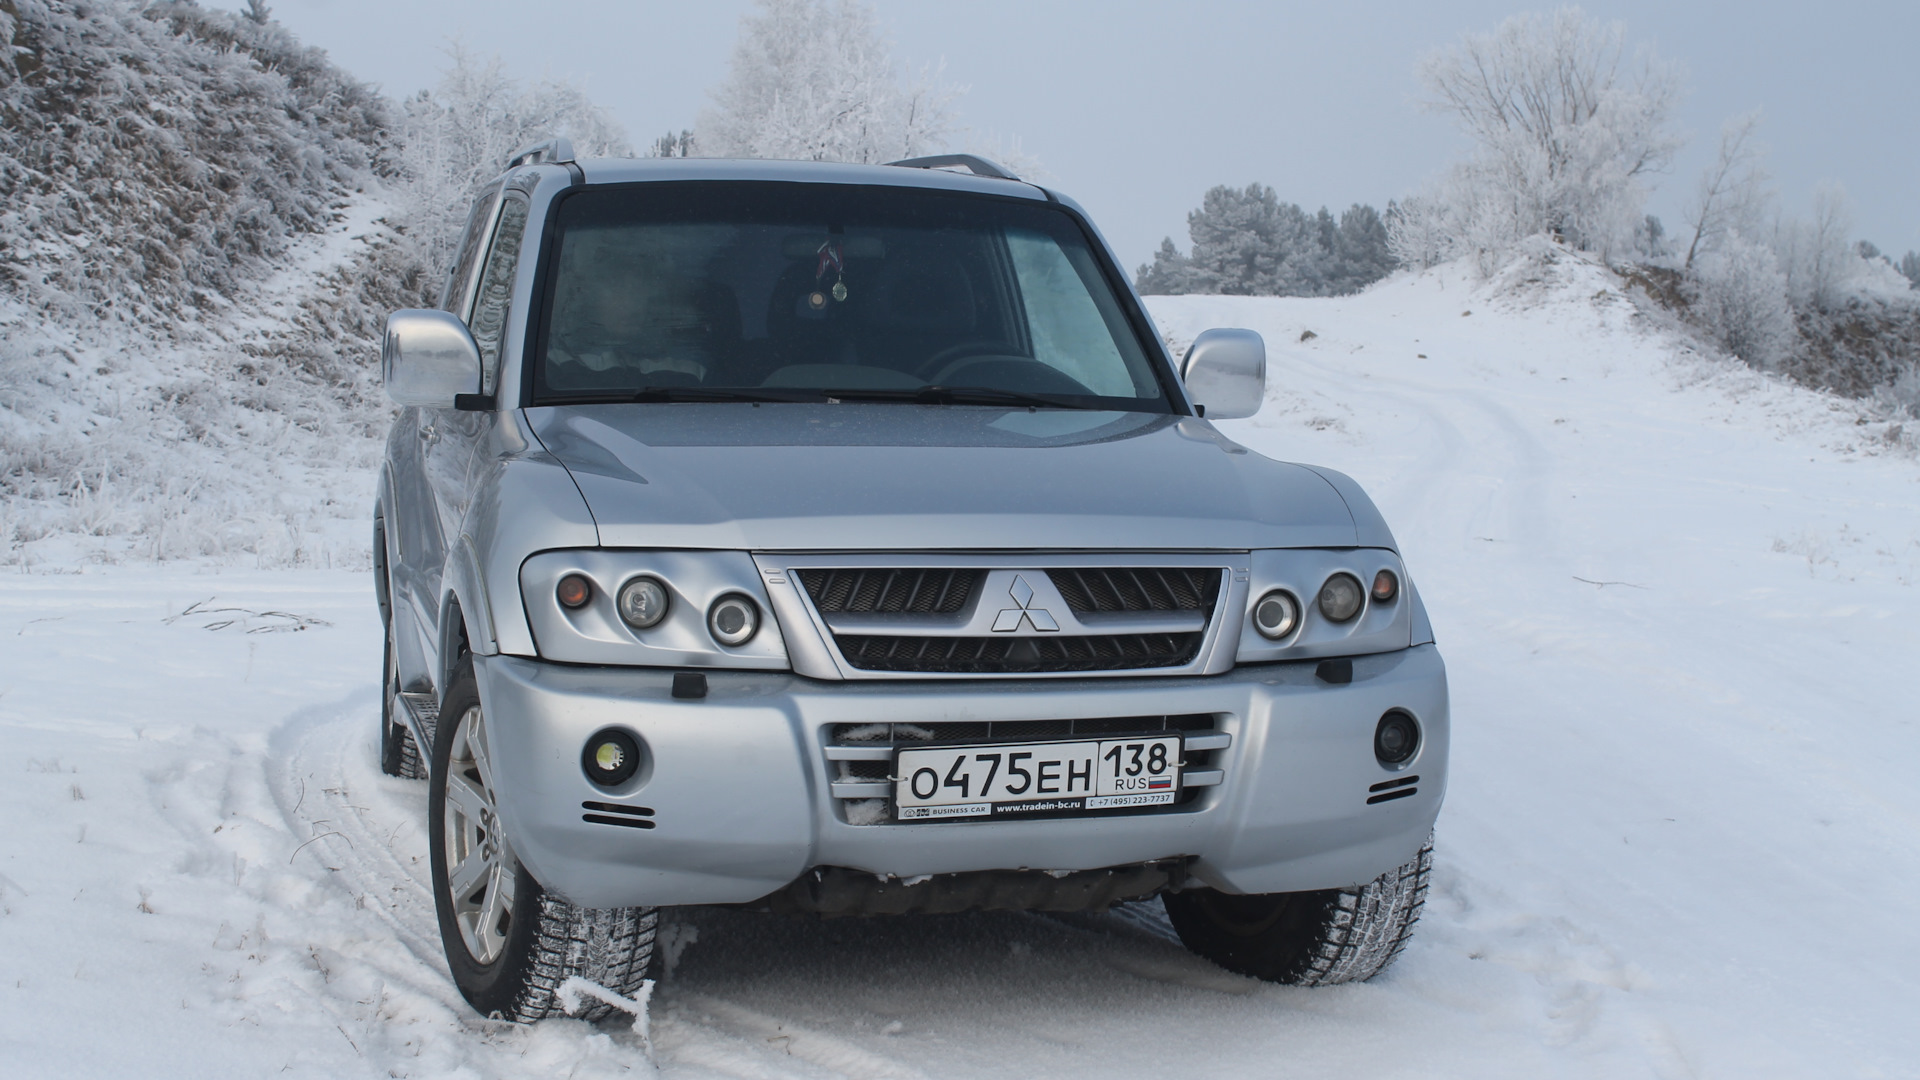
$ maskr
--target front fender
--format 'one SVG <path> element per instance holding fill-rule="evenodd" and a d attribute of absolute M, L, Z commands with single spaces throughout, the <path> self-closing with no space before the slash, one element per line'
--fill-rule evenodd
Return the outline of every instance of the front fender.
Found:
<path fill-rule="evenodd" d="M 1330 484 L 1345 503 L 1353 521 L 1357 546 L 1386 548 L 1400 554 L 1399 549 L 1389 527 L 1370 498 L 1355 480 L 1341 472 L 1315 465 L 1302 465 Z"/>
<path fill-rule="evenodd" d="M 470 475 L 475 491 L 462 530 L 447 559 L 447 591 L 467 617 L 470 648 L 482 655 L 504 654 L 533 657 L 538 654 L 519 588 L 520 567 L 533 553 L 560 548 L 590 548 L 600 546 L 598 527 L 570 474 L 527 429 L 520 409 L 501 414 Z"/>

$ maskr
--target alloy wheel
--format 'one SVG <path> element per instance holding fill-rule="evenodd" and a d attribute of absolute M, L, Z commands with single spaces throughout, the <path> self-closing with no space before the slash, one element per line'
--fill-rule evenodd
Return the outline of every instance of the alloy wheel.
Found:
<path fill-rule="evenodd" d="M 444 830 L 447 886 L 456 924 L 469 953 L 480 966 L 490 964 L 503 953 L 510 929 L 518 864 L 499 827 L 483 712 L 478 705 L 466 709 L 453 733 L 445 785 Z"/>

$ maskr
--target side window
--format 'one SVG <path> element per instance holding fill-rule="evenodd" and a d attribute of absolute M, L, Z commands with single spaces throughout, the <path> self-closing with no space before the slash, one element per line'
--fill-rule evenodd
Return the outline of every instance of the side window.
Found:
<path fill-rule="evenodd" d="M 508 315 L 514 278 L 529 210 L 526 199 L 509 196 L 501 206 L 498 224 L 477 289 L 469 326 L 481 353 L 483 365 L 482 394 L 493 394 L 499 366 L 500 346 Z"/>
<path fill-rule="evenodd" d="M 455 263 L 449 274 L 442 298 L 441 309 L 450 313 L 464 316 L 468 299 L 467 292 L 473 269 L 484 242 L 484 231 L 491 217 L 493 208 L 498 196 L 497 191 L 488 191 L 476 202 L 469 216 Z"/>

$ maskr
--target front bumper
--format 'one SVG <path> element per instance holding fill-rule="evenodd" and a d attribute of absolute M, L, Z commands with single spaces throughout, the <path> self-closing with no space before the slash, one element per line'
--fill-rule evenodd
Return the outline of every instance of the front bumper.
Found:
<path fill-rule="evenodd" d="M 475 657 L 504 829 L 518 857 L 549 890 L 587 907 L 749 902 L 780 889 L 813 867 L 837 866 L 899 878 L 983 870 L 1084 870 L 1187 856 L 1191 880 L 1234 893 L 1284 892 L 1360 884 L 1411 859 L 1430 832 L 1444 795 L 1449 739 L 1448 696 L 1443 662 L 1433 645 L 1354 659 L 1352 684 L 1333 685 L 1317 680 L 1313 662 L 1246 666 L 1222 675 L 1191 678 L 976 682 L 834 683 L 785 674 L 708 671 L 709 695 L 701 700 L 674 699 L 670 670 L 557 665 L 508 655 Z M 833 769 L 825 757 L 828 725 L 1099 718 L 1208 713 L 1233 744 L 1212 755 L 1223 781 L 1167 812 L 1026 820 L 854 825 L 829 790 Z M 607 726 L 625 729 L 642 743 L 648 764 L 613 794 L 589 784 L 579 764 L 586 740 Z M 1374 724 L 1390 708 L 1408 711 L 1422 726 L 1421 748 L 1408 765 L 1388 771 L 1372 755 Z M 652 828 L 619 827 L 583 820 L 587 801 L 642 805 L 652 810 Z M 1382 802 L 1372 788 L 1416 775 L 1415 794 Z"/>

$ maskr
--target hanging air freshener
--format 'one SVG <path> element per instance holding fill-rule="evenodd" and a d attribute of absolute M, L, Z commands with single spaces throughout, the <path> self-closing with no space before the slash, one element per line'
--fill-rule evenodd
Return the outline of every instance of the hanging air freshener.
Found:
<path fill-rule="evenodd" d="M 836 280 L 830 290 L 833 301 L 842 302 L 847 299 L 848 290 L 844 282 L 844 261 L 840 246 L 828 240 L 819 247 L 816 274 L 816 286 L 820 283 L 829 269 L 836 271 Z M 809 298 L 809 302 L 817 309 L 825 306 L 825 296 L 817 289 Z"/>

